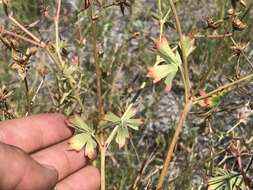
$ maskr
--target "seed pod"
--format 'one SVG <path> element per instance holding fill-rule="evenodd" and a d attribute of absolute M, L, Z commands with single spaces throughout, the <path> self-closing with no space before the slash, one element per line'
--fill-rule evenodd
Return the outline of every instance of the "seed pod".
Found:
<path fill-rule="evenodd" d="M 214 22 L 212 18 L 208 18 L 207 21 L 207 26 L 208 24 L 207 28 L 216 29 L 217 29 L 222 25 L 223 21 L 221 20 L 215 21 Z"/>
<path fill-rule="evenodd" d="M 242 31 L 248 26 L 246 24 L 241 21 L 241 20 L 236 17 L 236 19 L 235 17 L 232 21 L 233 29 L 235 30 Z"/>
<path fill-rule="evenodd" d="M 236 44 L 235 45 L 230 47 L 230 48 L 234 53 L 235 55 L 240 56 L 241 53 L 248 47 L 249 43 L 240 42 Z"/>
<path fill-rule="evenodd" d="M 234 15 L 235 13 L 235 9 L 234 8 L 230 8 L 227 12 L 228 15 Z"/>

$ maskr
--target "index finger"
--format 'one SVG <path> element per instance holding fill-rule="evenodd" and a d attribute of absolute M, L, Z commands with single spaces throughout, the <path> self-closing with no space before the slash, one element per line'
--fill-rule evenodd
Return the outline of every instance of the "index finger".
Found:
<path fill-rule="evenodd" d="M 0 123 L 0 141 L 4 143 L 16 146 L 22 149 L 27 153 L 30 153 L 62 141 L 70 137 L 72 133 L 71 129 L 66 126 L 65 121 L 66 117 L 61 114 L 38 114 L 40 115 L 35 115 L 23 118 L 6 121 Z"/>

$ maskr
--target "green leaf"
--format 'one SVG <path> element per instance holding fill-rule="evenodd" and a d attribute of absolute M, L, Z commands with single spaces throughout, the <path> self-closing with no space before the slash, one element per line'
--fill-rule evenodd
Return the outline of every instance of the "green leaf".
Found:
<path fill-rule="evenodd" d="M 128 129 L 127 127 L 121 126 L 117 132 L 116 139 L 116 143 L 118 143 L 120 149 L 121 148 L 125 145 L 125 143 L 127 138 L 129 138 L 129 134 Z"/>
<path fill-rule="evenodd" d="M 80 116 L 76 115 L 75 115 L 71 117 L 67 120 L 67 124 L 70 126 L 79 130 L 91 133 L 93 132 L 92 128 L 91 128 L 82 120 Z"/>
<path fill-rule="evenodd" d="M 127 126 L 135 130 L 138 130 L 140 125 L 144 123 L 143 122 L 141 119 L 130 119 L 128 120 L 127 121 Z"/>
<path fill-rule="evenodd" d="M 183 35 L 183 40 L 186 56 L 187 58 L 196 48 L 194 45 L 194 41 L 195 41 L 194 39 L 186 35 Z M 181 49 L 181 46 L 180 47 Z"/>
<path fill-rule="evenodd" d="M 82 134 L 78 134 L 72 137 L 69 141 L 70 146 L 69 147 L 70 150 L 74 150 L 79 151 L 84 148 L 85 145 L 90 137 L 91 136 L 87 133 L 80 133 Z"/>
<path fill-rule="evenodd" d="M 178 66 L 181 64 L 181 60 L 182 59 L 178 58 L 169 45 L 168 42 L 165 37 L 162 37 L 160 41 L 160 39 L 155 42 L 155 47 L 156 45 L 158 55 L 162 58 L 168 63 L 170 64 L 174 64 Z"/>
<path fill-rule="evenodd" d="M 233 190 L 239 190 L 239 185 L 242 185 L 240 186 L 240 190 L 246 190 L 246 187 L 243 181 L 242 184 L 241 183 L 242 177 L 237 175 L 236 173 L 233 173 L 223 169 L 219 168 L 218 167 L 215 171 L 215 177 L 213 177 L 208 181 L 209 189 L 216 190 L 222 190 L 226 189 Z M 232 188 L 233 187 L 235 188 Z"/>
<path fill-rule="evenodd" d="M 155 83 L 168 76 L 169 74 L 174 73 L 174 76 L 178 69 L 178 66 L 171 64 L 163 64 L 165 65 L 160 65 L 149 68 L 148 78 L 149 77 L 151 77 L 153 79 L 154 83 Z"/>
<path fill-rule="evenodd" d="M 115 113 L 110 112 L 106 114 L 104 118 L 105 121 L 108 121 L 113 123 L 117 123 L 121 121 L 121 118 L 114 114 Z"/>
<path fill-rule="evenodd" d="M 133 117 L 136 113 L 134 109 L 132 108 L 128 109 L 127 109 L 121 118 L 122 121 L 126 121 Z"/>
<path fill-rule="evenodd" d="M 65 100 L 72 92 L 72 90 L 71 90 L 68 92 L 63 93 L 62 98 L 61 96 L 60 104 L 62 104 Z"/>
<path fill-rule="evenodd" d="M 166 85 L 172 85 L 173 80 L 177 72 L 177 70 L 173 72 L 172 72 L 169 74 L 167 76 L 164 82 Z"/>
<path fill-rule="evenodd" d="M 135 130 L 139 130 L 139 129 L 138 125 L 135 125 L 127 123 L 127 127 L 129 127 Z"/>

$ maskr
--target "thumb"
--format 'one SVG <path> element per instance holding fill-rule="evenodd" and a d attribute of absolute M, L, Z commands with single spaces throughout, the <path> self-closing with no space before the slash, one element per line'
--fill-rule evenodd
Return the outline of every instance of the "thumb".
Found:
<path fill-rule="evenodd" d="M 58 176 L 57 171 L 53 168 L 49 166 L 45 166 L 40 164 L 34 160 L 22 150 L 14 146 L 8 145 L 0 142 L 0 164 L 1 162 L 0 173 L 1 178 L 0 181 L 0 189 L 9 190 L 17 189 L 17 190 L 21 189 L 32 190 L 38 190 L 53 189 L 57 182 Z"/>

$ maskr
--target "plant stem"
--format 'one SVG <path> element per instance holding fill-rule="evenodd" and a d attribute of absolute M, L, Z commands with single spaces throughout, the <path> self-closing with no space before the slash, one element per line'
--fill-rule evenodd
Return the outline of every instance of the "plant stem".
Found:
<path fill-rule="evenodd" d="M 179 136 L 182 128 L 183 128 L 187 116 L 190 111 L 193 104 L 191 100 L 188 100 L 185 105 L 184 108 L 184 109 L 181 114 L 175 131 L 174 135 L 170 144 L 168 148 L 168 152 L 165 160 L 163 165 L 162 172 L 161 172 L 157 186 L 157 190 L 161 190 L 162 189 L 165 177 L 168 170 L 169 165 L 172 159 L 173 154 L 174 150 L 175 147 L 178 141 Z"/>
<path fill-rule="evenodd" d="M 104 146 L 100 148 L 101 158 L 100 172 L 101 178 L 101 190 L 105 190 L 106 189 L 105 185 L 106 187 L 105 174 L 105 162 L 106 150 L 106 146 L 105 148 Z"/>
<path fill-rule="evenodd" d="M 94 52 L 95 67 L 96 77 L 96 86 L 98 105 L 98 115 L 99 113 L 98 119 L 98 123 L 103 119 L 104 115 L 103 100 L 102 96 L 101 83 L 101 70 L 99 61 L 99 57 L 97 45 L 96 22 L 93 18 L 93 2 L 92 0 L 92 4 L 90 7 L 90 14 L 92 33 L 92 40 Z M 107 148 L 107 143 L 104 143 L 104 137 L 103 133 L 101 133 L 100 137 L 100 141 L 101 147 L 100 145 L 101 161 L 100 169 L 101 181 L 101 190 L 105 190 L 106 189 L 105 172 L 105 159 Z M 111 141 L 112 140 L 111 138 L 112 132 L 108 139 Z"/>
<path fill-rule="evenodd" d="M 37 42 L 42 44 L 44 46 L 46 45 L 37 37 L 33 34 L 20 23 L 13 17 L 10 15 L 8 15 L 8 18 L 22 30 L 33 39 Z"/>
<path fill-rule="evenodd" d="M 26 91 L 27 106 L 27 110 L 26 115 L 27 117 L 31 112 L 31 106 L 29 94 L 29 89 L 27 77 L 25 77 L 24 80 Z"/>
<path fill-rule="evenodd" d="M 12 36 L 16 38 L 18 38 L 22 40 L 37 46 L 43 48 L 46 46 L 44 45 L 43 44 L 33 40 L 33 39 L 28 38 L 24 36 L 18 34 L 4 29 L 4 27 L 0 25 L 0 34 L 6 34 L 10 36 Z"/>
<path fill-rule="evenodd" d="M 182 51 L 183 70 L 183 71 L 185 86 L 185 101 L 186 103 L 190 95 L 190 81 L 189 77 L 188 64 L 186 55 L 184 42 L 183 39 L 183 35 L 179 18 L 173 0 L 169 0 L 169 3 L 174 16 L 176 22 L 176 26 L 177 32 L 179 36 L 181 49 Z"/>
<path fill-rule="evenodd" d="M 199 97 L 194 100 L 194 103 L 196 103 L 201 100 L 205 99 L 223 90 L 234 86 L 238 84 L 247 80 L 251 80 L 249 79 L 253 78 L 253 73 L 251 74 L 246 76 L 238 80 L 234 81 L 230 83 L 220 87 L 215 90 L 212 91 L 208 93 L 204 96 Z"/>
<path fill-rule="evenodd" d="M 104 116 L 103 101 L 102 97 L 101 82 L 101 70 L 99 60 L 98 50 L 97 45 L 96 28 L 96 21 L 93 20 L 93 8 L 91 5 L 91 20 L 92 34 L 93 42 L 92 40 L 94 51 L 95 68 L 96 72 L 96 85 L 97 91 L 98 107 L 99 117 L 98 121 L 102 120 Z"/>
<path fill-rule="evenodd" d="M 106 189 L 105 172 L 105 161 L 106 153 L 107 149 L 112 141 L 116 135 L 119 128 L 119 126 L 116 126 L 111 133 L 110 136 L 109 136 L 104 144 L 100 144 L 101 161 L 100 167 L 101 183 L 101 190 L 105 190 Z"/>
<path fill-rule="evenodd" d="M 60 50 L 61 50 L 60 44 L 59 29 L 59 21 L 61 6 L 61 0 L 58 0 L 58 4 L 57 11 L 54 21 L 55 21 L 55 41 L 56 51 L 62 67 L 64 67 L 64 61 L 62 59 Z"/>

